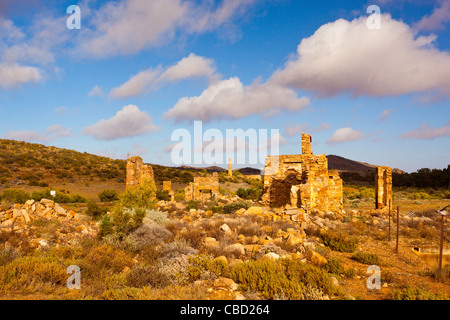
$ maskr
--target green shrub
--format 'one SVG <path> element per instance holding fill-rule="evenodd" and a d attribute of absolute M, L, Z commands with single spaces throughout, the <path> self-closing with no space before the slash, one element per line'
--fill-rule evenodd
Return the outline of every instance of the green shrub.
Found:
<path fill-rule="evenodd" d="M 187 206 L 187 210 L 196 209 L 198 209 L 198 205 L 199 206 L 201 202 L 198 200 L 190 200 L 189 202 L 188 200 Z"/>
<path fill-rule="evenodd" d="M 398 289 L 394 289 L 392 293 L 392 299 L 395 300 L 448 300 L 447 294 L 437 293 L 432 293 L 422 288 L 410 286 L 405 286 L 404 288 Z"/>
<path fill-rule="evenodd" d="M 312 292 L 314 292 L 314 298 L 319 298 L 325 295 L 335 295 L 342 296 L 343 294 L 333 283 L 328 274 L 324 271 L 312 265 L 302 263 L 298 261 L 290 259 L 273 260 L 265 258 L 253 261 L 251 260 L 233 266 L 231 272 L 232 278 L 246 289 L 253 290 L 260 292 L 265 299 L 312 299 Z"/>
<path fill-rule="evenodd" d="M 118 200 L 119 198 L 118 192 L 115 190 L 110 189 L 106 189 L 99 193 L 99 195 L 98 195 L 101 202 L 109 202 Z"/>
<path fill-rule="evenodd" d="M 30 195 L 28 193 L 21 189 L 8 189 L 4 190 L 1 196 L 2 201 L 5 201 L 9 203 L 18 204 L 22 204 L 26 202 L 26 201 L 30 199 Z"/>
<path fill-rule="evenodd" d="M 260 197 L 262 190 L 257 188 L 255 188 L 251 187 L 253 188 L 243 189 L 245 188 L 240 188 L 236 191 L 236 195 L 245 200 L 252 200 L 257 201 Z"/>
<path fill-rule="evenodd" d="M 92 200 L 88 200 L 87 203 L 87 209 L 85 213 L 95 219 L 97 219 L 108 211 L 108 209 L 104 207 L 100 207 L 96 202 Z"/>
<path fill-rule="evenodd" d="M 106 214 L 102 218 L 100 225 L 99 232 L 99 236 L 103 237 L 110 234 L 114 234 L 121 240 L 140 226 L 145 216 L 146 210 L 141 208 L 132 209 L 121 207 L 120 205 L 116 205 L 113 211 L 111 216 Z"/>
<path fill-rule="evenodd" d="M 154 181 L 151 179 L 144 179 L 139 186 L 131 188 L 127 190 L 119 196 L 119 205 L 126 208 L 131 209 L 135 208 L 146 209 L 152 209 L 156 201 L 156 187 Z"/>
<path fill-rule="evenodd" d="M 164 201 L 169 201 L 171 200 L 171 196 L 170 196 L 168 191 L 166 190 L 157 190 L 156 193 L 156 197 L 159 201 L 163 200 Z"/>
<path fill-rule="evenodd" d="M 243 208 L 247 209 L 251 206 L 246 202 L 237 202 L 233 203 L 230 203 L 223 206 L 223 213 L 226 214 L 230 214 L 236 212 L 238 209 Z"/>
<path fill-rule="evenodd" d="M 342 265 L 340 260 L 336 258 L 331 258 L 327 260 L 328 262 L 324 267 L 324 269 L 328 272 L 333 274 L 338 275 L 344 274 L 345 270 L 343 266 Z"/>
<path fill-rule="evenodd" d="M 354 254 L 353 254 L 351 258 L 352 259 L 361 263 L 371 265 L 377 265 L 381 262 L 378 256 L 375 254 L 363 252 L 358 252 Z"/>
<path fill-rule="evenodd" d="M 352 253 L 356 250 L 357 244 L 357 240 L 342 233 L 331 231 L 326 231 L 324 230 L 320 232 L 319 237 L 322 241 L 324 245 L 335 251 Z"/>

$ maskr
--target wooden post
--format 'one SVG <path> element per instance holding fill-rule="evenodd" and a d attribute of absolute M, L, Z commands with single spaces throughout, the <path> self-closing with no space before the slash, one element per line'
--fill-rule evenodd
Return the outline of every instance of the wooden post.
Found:
<path fill-rule="evenodd" d="M 442 261 L 443 249 L 444 231 L 444 227 L 445 217 L 442 213 L 441 215 L 441 223 L 440 238 L 440 242 L 439 261 L 439 267 L 438 265 L 439 270 L 438 271 L 440 277 L 442 274 Z"/>
<path fill-rule="evenodd" d="M 388 238 L 389 243 L 391 240 L 391 200 L 389 200 L 389 222 L 388 227 L 389 225 Z"/>
<path fill-rule="evenodd" d="M 398 253 L 399 241 L 399 230 L 400 226 L 399 215 L 399 206 L 397 206 L 397 231 L 396 248 L 396 253 Z"/>

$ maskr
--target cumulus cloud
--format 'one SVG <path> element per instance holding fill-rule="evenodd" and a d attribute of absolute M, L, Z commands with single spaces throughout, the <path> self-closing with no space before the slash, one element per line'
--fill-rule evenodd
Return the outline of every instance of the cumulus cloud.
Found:
<path fill-rule="evenodd" d="M 349 127 L 346 127 L 336 130 L 333 134 L 327 141 L 328 145 L 332 145 L 346 142 L 359 140 L 363 138 L 363 133 L 359 131 L 353 129 Z"/>
<path fill-rule="evenodd" d="M 58 138 L 63 137 L 69 136 L 73 133 L 71 128 L 65 128 L 63 125 L 56 124 L 49 127 L 42 133 L 35 131 L 30 130 L 16 131 L 10 131 L 4 134 L 2 138 L 22 141 L 33 142 L 40 142 L 47 143 L 52 141 Z"/>
<path fill-rule="evenodd" d="M 428 125 L 427 124 L 423 124 L 420 128 L 413 130 L 407 133 L 401 135 L 400 138 L 407 139 L 426 140 L 430 140 L 435 138 L 444 137 L 450 137 L 450 121 L 443 126 L 444 127 L 436 128 L 432 128 Z"/>
<path fill-rule="evenodd" d="M 371 96 L 380 97 L 435 90 L 442 92 L 450 97 L 450 55 L 446 52 L 440 51 L 433 46 L 436 36 L 419 36 L 405 23 L 392 19 L 390 15 L 384 13 L 381 17 L 381 29 L 368 29 L 367 24 L 367 17 L 363 17 L 349 21 L 342 19 L 321 26 L 311 37 L 303 39 L 297 49 L 297 55 L 285 64 L 284 68 L 275 72 L 272 78 L 278 84 L 315 92 L 318 96 L 332 96 L 343 93 L 349 93 L 355 96 Z"/>
<path fill-rule="evenodd" d="M 200 77 L 205 77 L 211 82 L 218 80 L 219 76 L 214 65 L 214 61 L 191 53 L 189 56 L 182 59 L 174 65 L 169 67 L 164 71 L 162 67 L 152 68 L 142 71 L 137 74 L 130 77 L 130 79 L 118 87 L 111 90 L 109 95 L 115 98 L 125 98 L 137 96 L 151 91 L 167 83 L 171 83 L 186 79 Z"/>
<path fill-rule="evenodd" d="M 305 97 L 298 97 L 294 90 L 277 85 L 269 82 L 263 83 L 255 82 L 248 86 L 244 86 L 237 76 L 229 79 L 216 82 L 211 85 L 197 97 L 185 97 L 180 99 L 173 108 L 166 112 L 165 117 L 174 119 L 178 121 L 185 120 L 201 120 L 206 121 L 223 118 L 234 119 L 241 118 L 253 114 L 260 114 L 267 111 L 274 110 L 281 110 L 294 112 L 300 110 L 309 104 L 309 99 Z"/>
<path fill-rule="evenodd" d="M 29 82 L 38 82 L 42 79 L 42 75 L 40 69 L 34 67 L 28 66 L 23 66 L 16 64 L 0 63 L 0 88 L 7 89 L 16 87 Z"/>
<path fill-rule="evenodd" d="M 441 0 L 440 6 L 436 7 L 431 14 L 432 15 L 427 15 L 422 18 L 415 26 L 415 28 L 425 31 L 433 31 L 437 30 L 444 29 L 446 23 L 450 22 L 450 1 L 446 0 Z"/>
<path fill-rule="evenodd" d="M 174 38 L 177 33 L 192 34 L 211 31 L 230 22 L 237 17 L 242 15 L 255 0 L 225 0 L 217 7 L 210 1 L 200 2 L 176 0 L 125 0 L 108 3 L 92 13 L 91 25 L 83 30 L 83 35 L 80 39 L 83 54 L 94 57 L 104 57 L 118 55 L 134 54 L 146 49 L 161 45 Z"/>
<path fill-rule="evenodd" d="M 95 139 L 108 141 L 137 136 L 155 131 L 159 129 L 156 125 L 154 125 L 151 117 L 146 113 L 142 111 L 134 105 L 123 106 L 122 110 L 118 111 L 115 116 L 109 119 L 103 119 L 91 126 L 89 126 L 83 129 L 83 133 L 93 136 Z"/>

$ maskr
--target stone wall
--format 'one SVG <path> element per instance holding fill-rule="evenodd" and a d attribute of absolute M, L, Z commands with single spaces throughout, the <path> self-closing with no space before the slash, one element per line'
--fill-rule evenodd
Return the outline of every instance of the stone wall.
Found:
<path fill-rule="evenodd" d="M 171 181 L 163 181 L 163 191 L 167 191 L 170 197 L 171 197 L 171 201 L 174 201 L 174 192 L 171 187 Z"/>
<path fill-rule="evenodd" d="M 152 168 L 150 165 L 145 165 L 141 157 L 137 156 L 133 157 L 130 157 L 127 162 L 126 169 L 126 189 L 133 188 L 131 187 L 140 186 L 141 182 L 147 179 L 154 180 L 154 176 Z"/>
<path fill-rule="evenodd" d="M 292 155 L 268 156 L 266 160 L 264 174 L 264 192 L 262 200 L 265 204 L 275 206 L 284 206 L 288 204 L 292 207 L 302 208 L 307 211 L 312 209 L 341 212 L 343 208 L 343 191 L 342 182 L 337 171 L 328 171 L 328 163 L 325 155 L 314 155 L 311 150 L 311 136 L 302 132 L 302 154 Z"/>
<path fill-rule="evenodd" d="M 386 207 L 389 207 L 389 203 L 393 204 L 392 203 L 392 168 L 385 166 L 380 166 L 376 168 L 375 183 L 375 209 L 382 209 Z"/>
<path fill-rule="evenodd" d="M 196 200 L 207 200 L 214 196 L 216 198 L 220 196 L 219 191 L 219 177 L 217 172 L 214 172 L 212 176 L 206 177 L 194 177 L 194 182 L 189 183 L 189 184 L 185 189 L 185 201 Z"/>

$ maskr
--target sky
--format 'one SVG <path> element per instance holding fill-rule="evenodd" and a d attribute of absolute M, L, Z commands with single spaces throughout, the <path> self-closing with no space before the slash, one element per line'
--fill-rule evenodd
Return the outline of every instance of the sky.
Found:
<path fill-rule="evenodd" d="M 230 157 L 235 168 L 249 166 L 262 169 L 267 154 L 301 154 L 301 132 L 312 134 L 312 149 L 315 154 L 332 154 L 376 165 L 384 165 L 410 172 L 423 168 L 446 168 L 450 161 L 450 0 L 299 1 L 295 0 L 147 0 L 85 1 L 0 0 L 0 138 L 38 143 L 120 159 L 139 154 L 147 163 L 175 166 L 184 164 L 194 166 L 217 165 L 225 168 Z M 247 139 L 228 137 L 228 132 L 248 134 Z"/>

